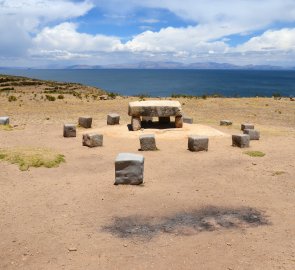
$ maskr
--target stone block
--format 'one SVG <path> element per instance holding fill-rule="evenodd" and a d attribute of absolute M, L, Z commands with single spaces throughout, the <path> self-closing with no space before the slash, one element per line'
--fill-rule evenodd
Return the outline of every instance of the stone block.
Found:
<path fill-rule="evenodd" d="M 192 124 L 193 124 L 193 118 L 186 116 L 184 116 L 183 119 L 183 123 Z"/>
<path fill-rule="evenodd" d="M 254 129 L 254 125 L 252 124 L 247 123 L 243 123 L 242 125 L 241 123 L 241 130 L 243 131 L 245 129 Z"/>
<path fill-rule="evenodd" d="M 82 142 L 83 146 L 87 146 L 92 148 L 93 147 L 98 147 L 103 145 L 103 136 L 102 134 L 90 133 L 86 133 L 88 134 L 83 134 Z"/>
<path fill-rule="evenodd" d="M 232 146 L 236 146 L 241 148 L 245 148 L 249 147 L 250 143 L 250 136 L 246 134 L 240 134 L 236 135 L 232 135 Z"/>
<path fill-rule="evenodd" d="M 208 148 L 209 138 L 204 136 L 190 135 L 188 138 L 188 149 L 191 151 L 208 151 Z"/>
<path fill-rule="evenodd" d="M 183 126 L 183 117 L 181 116 L 176 116 L 175 119 L 175 127 L 178 128 L 182 128 Z"/>
<path fill-rule="evenodd" d="M 232 125 L 232 121 L 228 120 L 221 120 L 220 122 L 220 126 L 228 126 Z"/>
<path fill-rule="evenodd" d="M 91 128 L 92 124 L 92 118 L 90 117 L 79 117 L 78 122 L 79 126 L 80 126 L 84 128 Z"/>
<path fill-rule="evenodd" d="M 182 110 L 181 105 L 178 101 L 162 100 L 149 100 L 147 101 L 140 101 L 130 102 L 129 105 L 128 110 L 128 114 L 131 116 L 141 116 L 160 117 L 181 116 L 182 114 Z"/>
<path fill-rule="evenodd" d="M 120 115 L 116 113 L 111 113 L 107 115 L 107 124 L 110 125 L 114 125 L 119 124 L 120 120 Z"/>
<path fill-rule="evenodd" d="M 76 137 L 76 125 L 74 124 L 65 124 L 64 127 L 63 132 L 63 136 L 66 137 Z"/>
<path fill-rule="evenodd" d="M 115 164 L 115 185 L 122 184 L 139 185 L 143 183 L 144 161 L 144 157 L 141 155 L 134 154 L 130 153 L 121 153 L 116 157 Z"/>
<path fill-rule="evenodd" d="M 155 138 L 155 135 L 153 134 L 144 134 L 146 135 L 142 135 L 139 137 L 141 150 L 144 151 L 152 151 L 157 150 Z"/>
<path fill-rule="evenodd" d="M 248 134 L 250 136 L 250 140 L 259 140 L 260 138 L 260 132 L 254 129 L 244 129 L 243 132 L 244 134 Z"/>
<path fill-rule="evenodd" d="M 3 116 L 4 117 L 0 117 L 0 125 L 8 125 L 9 123 L 9 117 Z"/>

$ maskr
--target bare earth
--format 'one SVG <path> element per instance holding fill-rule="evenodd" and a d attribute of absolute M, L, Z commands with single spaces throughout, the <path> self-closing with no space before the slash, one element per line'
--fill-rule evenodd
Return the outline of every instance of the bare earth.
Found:
<path fill-rule="evenodd" d="M 185 114 L 194 118 L 195 125 L 185 124 L 183 129 L 147 129 L 135 132 L 128 131 L 128 102 L 139 99 L 118 97 L 113 100 L 101 100 L 84 97 L 80 99 L 67 93 L 63 99 L 52 101 L 41 100 L 40 87 L 24 87 L 26 93 L 16 93 L 17 101 L 9 102 L 5 93 L 0 95 L 0 116 L 10 116 L 12 131 L 0 130 L 0 148 L 24 146 L 47 147 L 65 155 L 66 162 L 57 168 L 31 168 L 27 171 L 20 171 L 16 165 L 0 161 L 0 269 L 144 269 L 295 269 L 295 103 L 288 99 L 254 98 L 226 99 L 222 98 L 196 99 L 180 99 Z M 144 186 L 114 186 L 114 159 L 119 152 L 139 153 L 145 156 Z M 231 134 L 240 133 L 239 128 L 242 122 L 254 123 L 256 128 L 261 131 L 261 141 L 251 141 L 250 149 L 239 149 L 231 146 Z M 62 138 L 62 127 L 64 123 L 77 123 L 78 116 L 88 115 L 93 117 L 93 128 L 89 130 L 78 128 L 77 138 Z M 192 153 L 187 150 L 187 138 L 189 134 L 209 135 L 209 152 Z M 82 133 L 96 131 L 104 134 L 104 147 L 92 148 L 82 147 Z M 155 133 L 159 151 L 149 152 L 139 152 L 139 135 L 143 133 Z M 106 126 L 106 114 L 114 111 L 121 115 L 121 124 L 117 126 Z M 261 158 L 253 157 L 243 154 L 246 150 L 258 150 L 267 154 Z M 233 127 L 219 127 L 220 119 L 228 119 L 234 122 Z"/>

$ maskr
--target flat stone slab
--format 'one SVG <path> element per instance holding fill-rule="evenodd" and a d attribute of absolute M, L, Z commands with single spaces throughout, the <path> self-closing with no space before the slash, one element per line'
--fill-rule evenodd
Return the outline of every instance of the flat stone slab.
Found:
<path fill-rule="evenodd" d="M 243 132 L 244 134 L 248 134 L 250 136 L 250 140 L 259 140 L 260 138 L 260 132 L 254 129 L 244 129 Z"/>
<path fill-rule="evenodd" d="M 63 132 L 63 136 L 66 137 L 76 137 L 76 125 L 74 124 L 64 124 Z"/>
<path fill-rule="evenodd" d="M 232 121 L 228 120 L 220 120 L 220 126 L 228 126 L 232 125 Z"/>
<path fill-rule="evenodd" d="M 245 148 L 249 147 L 250 145 L 250 136 L 246 134 L 239 134 L 237 135 L 232 135 L 232 146 L 236 147 Z"/>
<path fill-rule="evenodd" d="M 115 163 L 115 185 L 122 184 L 139 185 L 143 183 L 144 160 L 144 156 L 135 154 L 129 153 L 119 153 L 116 158 Z"/>
<path fill-rule="evenodd" d="M 8 125 L 9 123 L 9 117 L 5 116 L 1 117 L 0 118 L 0 125 Z"/>
<path fill-rule="evenodd" d="M 91 128 L 92 124 L 92 118 L 87 116 L 83 116 L 85 117 L 79 117 L 78 122 L 79 126 L 83 127 L 84 128 Z"/>
<path fill-rule="evenodd" d="M 194 152 L 201 151 L 208 151 L 208 148 L 209 138 L 205 136 L 191 135 L 188 138 L 188 148 L 189 150 Z"/>
<path fill-rule="evenodd" d="M 153 151 L 157 150 L 155 138 L 155 135 L 153 134 L 144 134 L 139 137 L 141 149 L 139 150 L 146 151 Z"/>
<path fill-rule="evenodd" d="M 102 134 L 90 133 L 86 133 L 88 134 L 83 134 L 82 141 L 83 146 L 87 146 L 92 148 L 93 147 L 98 147 L 103 145 L 103 136 Z"/>
<path fill-rule="evenodd" d="M 130 102 L 129 104 L 128 111 L 128 115 L 131 116 L 140 116 L 159 117 L 182 116 L 182 110 L 181 105 L 178 101 L 162 100 L 149 100 L 147 101 L 140 101 Z"/>
<path fill-rule="evenodd" d="M 242 125 L 241 123 L 241 130 L 243 131 L 245 129 L 254 129 L 254 124 L 247 123 L 243 123 Z"/>
<path fill-rule="evenodd" d="M 110 125 L 118 125 L 120 121 L 120 115 L 116 113 L 111 113 L 107 115 L 107 124 Z"/>

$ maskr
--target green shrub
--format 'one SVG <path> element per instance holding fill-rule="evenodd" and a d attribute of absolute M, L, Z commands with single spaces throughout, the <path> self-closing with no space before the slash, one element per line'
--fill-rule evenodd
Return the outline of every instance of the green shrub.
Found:
<path fill-rule="evenodd" d="M 45 95 L 46 99 L 50 101 L 54 101 L 57 99 L 53 96 L 49 95 Z"/>
<path fill-rule="evenodd" d="M 8 97 L 8 101 L 10 102 L 17 101 L 17 98 L 14 96 L 12 95 Z"/>
<path fill-rule="evenodd" d="M 60 99 L 64 99 L 64 95 L 60 94 L 60 96 L 59 94 L 57 98 Z"/>
<path fill-rule="evenodd" d="M 14 87 L 5 87 L 1 89 L 0 90 L 1 91 L 10 91 L 14 90 Z"/>

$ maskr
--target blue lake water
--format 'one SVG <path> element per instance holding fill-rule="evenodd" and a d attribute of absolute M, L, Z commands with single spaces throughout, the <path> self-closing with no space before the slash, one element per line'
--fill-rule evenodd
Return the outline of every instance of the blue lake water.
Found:
<path fill-rule="evenodd" d="M 295 71 L 262 71 L 240 70 L 149 70 L 107 69 L 88 70 L 44 69 L 0 69 L 0 74 L 5 74 L 25 76 L 40 79 L 68 82 L 75 82 L 98 87 L 108 91 L 116 92 L 125 95 L 132 95 L 147 94 L 153 96 L 169 96 L 172 94 L 181 94 L 198 95 L 218 93 L 230 97 L 272 96 L 273 93 L 279 93 L 284 96 L 295 96 Z"/>

